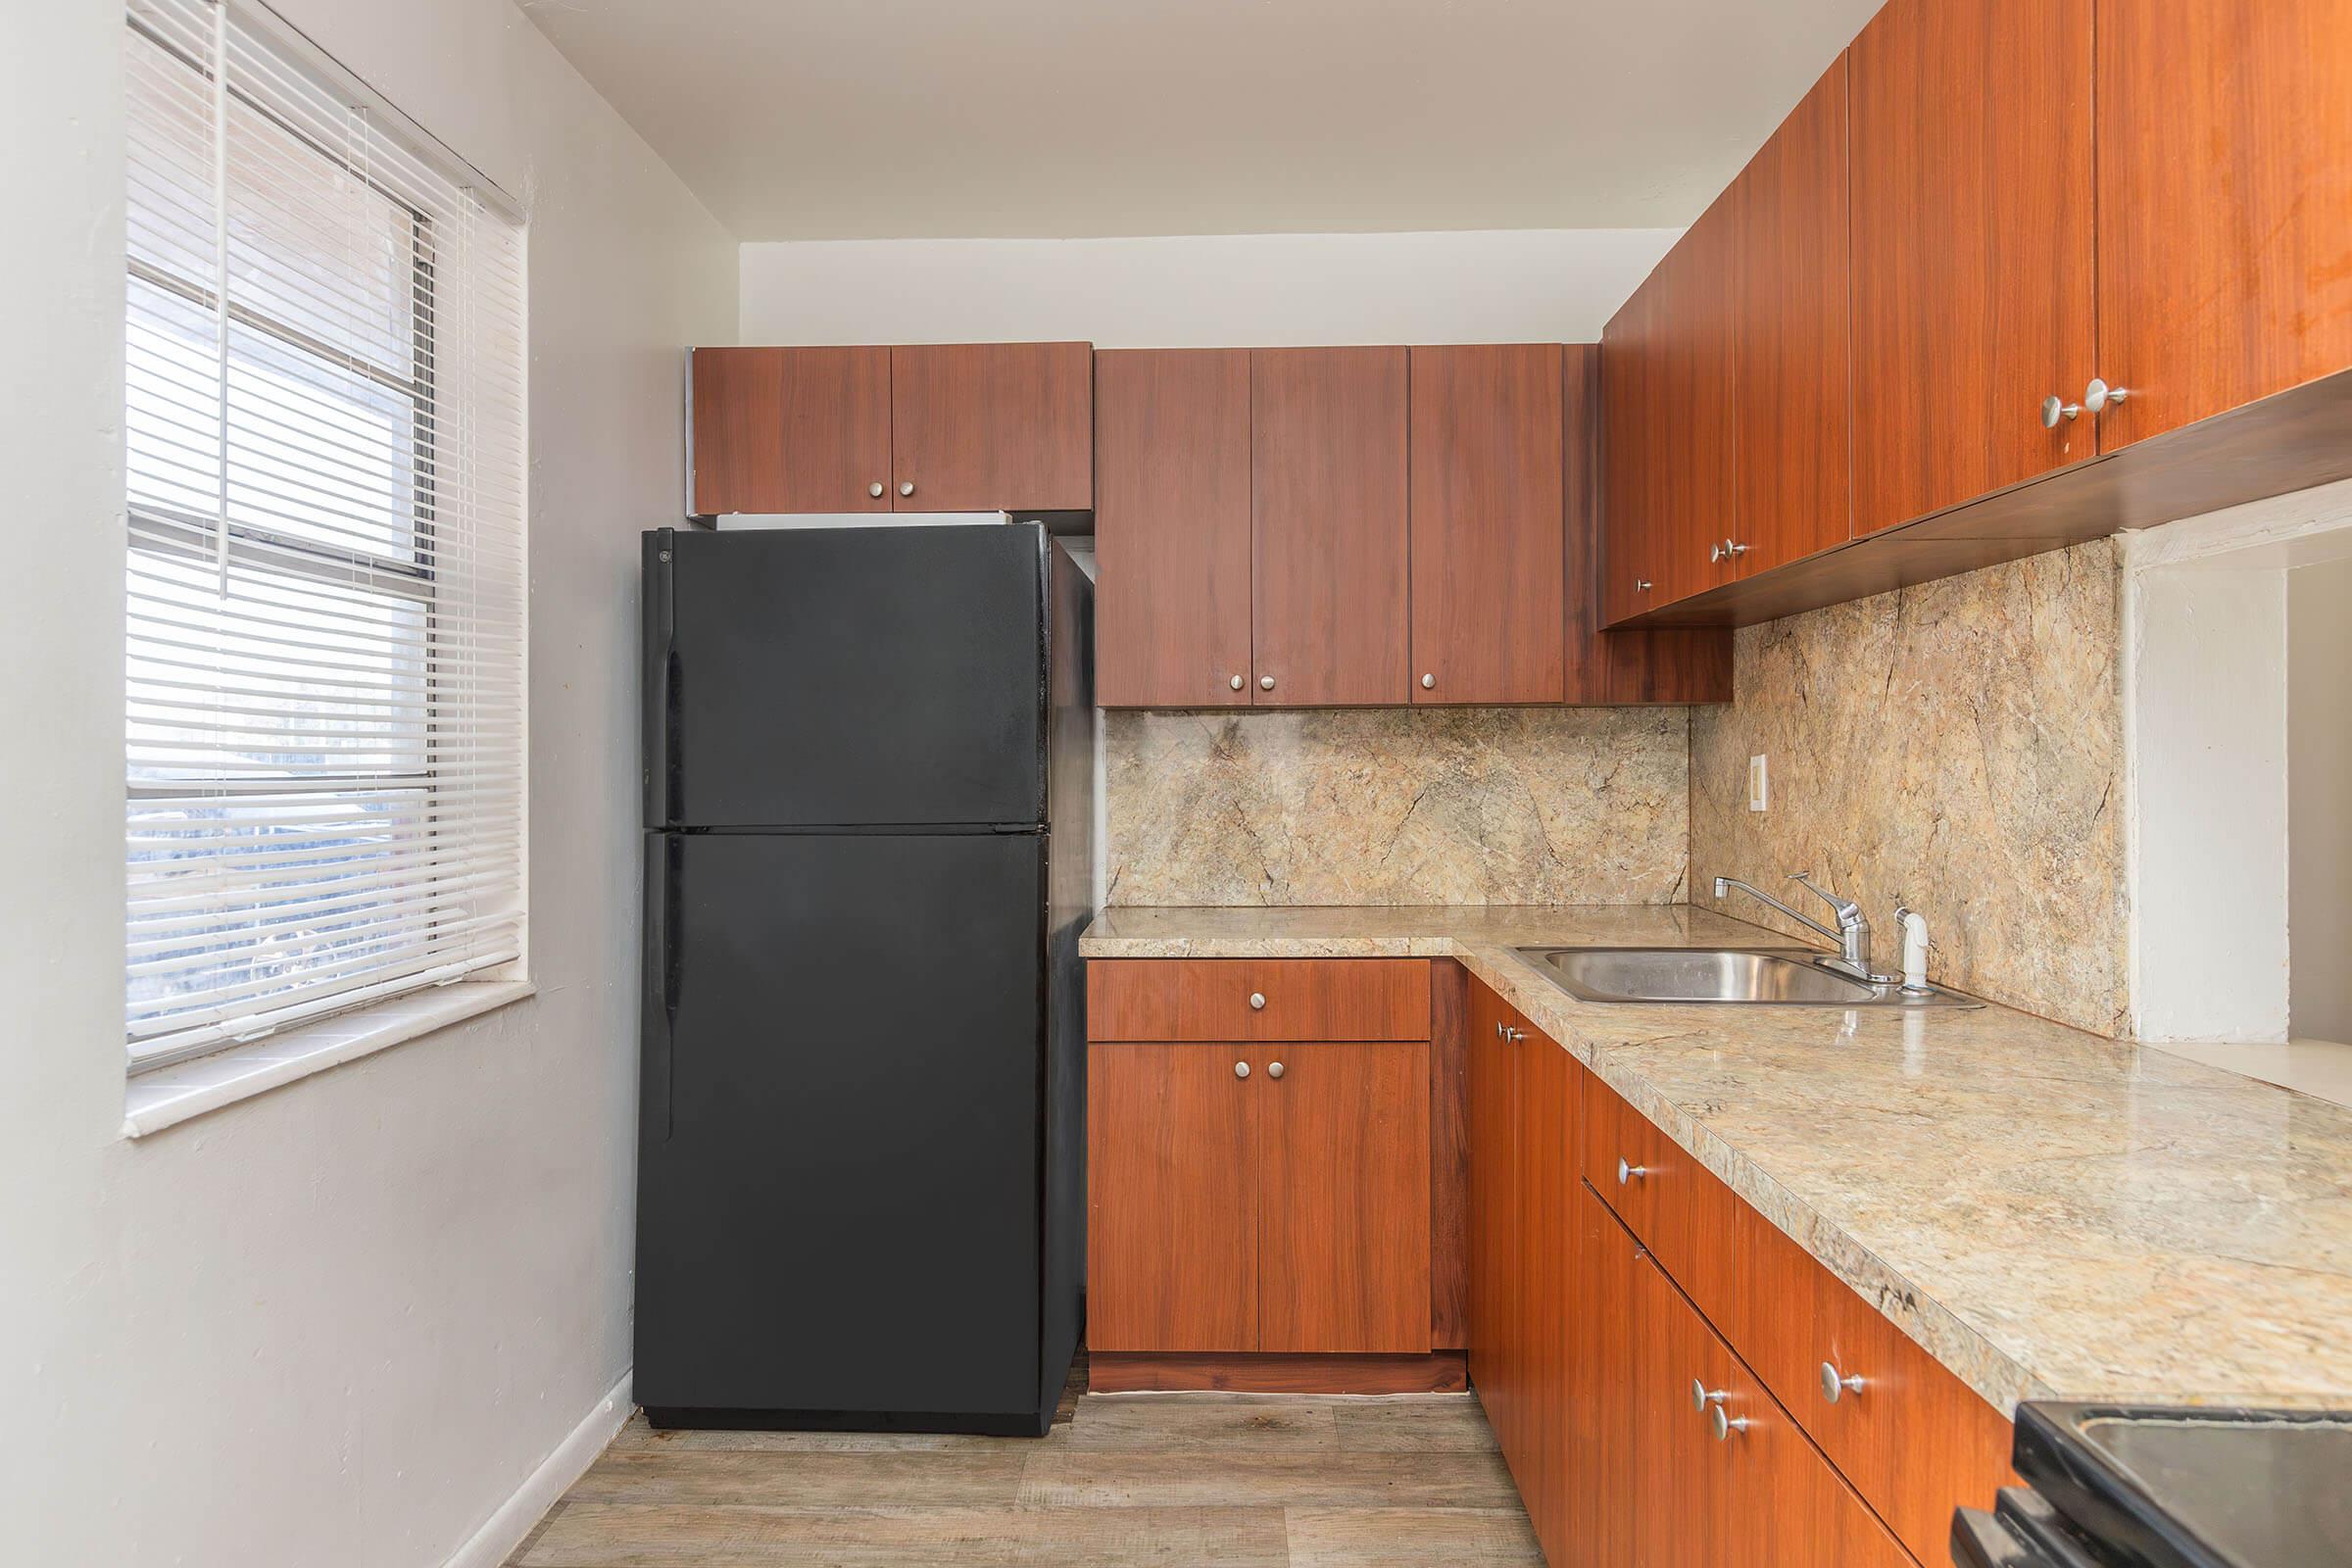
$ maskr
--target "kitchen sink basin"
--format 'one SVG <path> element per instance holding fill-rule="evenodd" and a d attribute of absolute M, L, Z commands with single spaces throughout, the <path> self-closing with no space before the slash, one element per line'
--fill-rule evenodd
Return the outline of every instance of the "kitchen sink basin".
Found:
<path fill-rule="evenodd" d="M 1906 994 L 1899 985 L 1873 985 L 1828 967 L 1829 956 L 1802 948 L 1672 949 L 1533 947 L 1515 950 L 1562 990 L 1581 1001 L 1619 1004 L 1727 1004 L 1864 1007 L 1977 1007 L 1983 1004 L 1936 986 L 1920 995 Z"/>

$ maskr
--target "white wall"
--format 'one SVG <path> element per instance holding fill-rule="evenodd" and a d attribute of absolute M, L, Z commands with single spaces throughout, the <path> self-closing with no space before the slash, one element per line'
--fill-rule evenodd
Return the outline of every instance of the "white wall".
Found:
<path fill-rule="evenodd" d="M 2287 746 L 2289 831 L 2290 1030 L 2297 1037 L 2352 1044 L 2352 559 L 2299 566 L 2287 572 Z"/>
<path fill-rule="evenodd" d="M 536 999 L 136 1142 L 122 1142 L 122 10 L 103 3 L 12 6 L 0 62 L 0 191 L 23 221 L 0 250 L 11 366 L 0 387 L 0 492 L 15 547 L 0 582 L 0 994 L 9 1008 L 0 1126 L 1 1511 L 9 1562 L 416 1568 L 448 1560 L 628 1369 L 635 1040 L 635 534 L 676 517 L 681 492 L 681 345 L 732 337 L 738 273 L 734 242 L 506 0 L 275 0 L 296 24 L 530 208 L 532 926 Z"/>
<path fill-rule="evenodd" d="M 1199 236 L 1080 240 L 888 240 L 745 244 L 741 256 L 741 342 L 791 344 L 1089 339 L 1101 347 L 1242 346 L 1597 340 L 1602 326 L 1681 233 L 1671 228 Z"/>

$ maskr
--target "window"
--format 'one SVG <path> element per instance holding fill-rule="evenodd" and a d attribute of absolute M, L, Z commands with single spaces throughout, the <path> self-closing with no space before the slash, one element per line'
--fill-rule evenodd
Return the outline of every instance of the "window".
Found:
<path fill-rule="evenodd" d="M 128 521 L 126 1027 L 131 1070 L 162 1065 L 421 986 L 515 973 L 522 956 L 523 634 L 522 235 L 493 192 L 261 9 L 206 0 L 130 0 L 127 38 L 126 501 Z"/>

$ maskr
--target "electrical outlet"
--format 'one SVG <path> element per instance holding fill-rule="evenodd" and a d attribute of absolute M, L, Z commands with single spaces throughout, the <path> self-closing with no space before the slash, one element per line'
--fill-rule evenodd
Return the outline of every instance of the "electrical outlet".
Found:
<path fill-rule="evenodd" d="M 1755 812 L 1767 811 L 1769 799 L 1767 758 L 1761 755 L 1751 756 L 1748 761 L 1748 810 Z"/>

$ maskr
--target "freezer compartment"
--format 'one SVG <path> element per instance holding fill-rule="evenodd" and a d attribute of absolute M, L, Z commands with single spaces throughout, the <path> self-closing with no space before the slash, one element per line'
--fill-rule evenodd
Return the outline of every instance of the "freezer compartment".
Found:
<path fill-rule="evenodd" d="M 720 1424 L 1037 1427 L 1048 1371 L 1041 1363 L 1043 1235 L 1056 1216 L 1046 1213 L 1046 834 L 648 834 L 649 938 L 638 1248 L 636 1398 L 660 1416 Z"/>
<path fill-rule="evenodd" d="M 1041 823 L 1046 815 L 1046 535 L 1037 524 L 729 532 L 654 530 L 645 542 L 645 826 L 730 827 Z"/>

